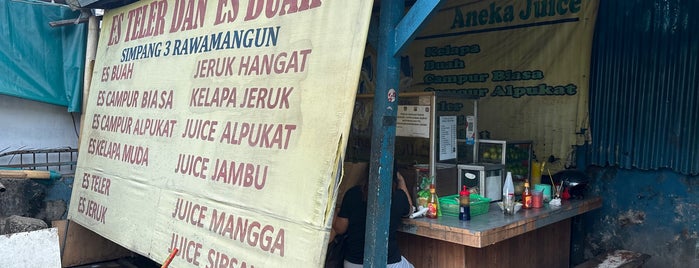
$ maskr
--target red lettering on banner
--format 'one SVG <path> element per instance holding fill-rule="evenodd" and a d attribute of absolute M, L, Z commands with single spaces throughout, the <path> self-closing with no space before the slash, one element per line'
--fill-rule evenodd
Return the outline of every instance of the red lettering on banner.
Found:
<path fill-rule="evenodd" d="M 265 187 L 269 166 L 256 164 L 249 163 L 236 163 L 235 161 L 231 161 L 216 159 L 215 166 L 212 174 L 210 177 L 212 181 L 220 182 L 241 187 L 253 187 L 256 189 L 261 190 Z"/>
<path fill-rule="evenodd" d="M 111 132 L 127 133 L 131 133 L 131 127 L 133 119 L 127 116 L 109 115 L 94 114 L 93 116 L 92 129 L 98 129 L 102 131 Z"/>
<path fill-rule="evenodd" d="M 204 267 L 207 268 L 254 268 L 255 266 L 247 263 L 246 261 L 240 261 L 234 257 L 211 248 L 208 252 L 207 256 L 208 264 Z"/>
<path fill-rule="evenodd" d="M 193 240 L 187 238 L 176 233 L 172 233 L 171 244 L 168 250 L 171 252 L 175 248 L 179 249 L 176 255 L 189 263 L 194 265 L 199 266 L 198 256 L 201 256 L 201 252 L 202 244 Z"/>
<path fill-rule="evenodd" d="M 219 142 L 234 145 L 246 145 L 250 147 L 271 148 L 284 149 L 288 149 L 291 134 L 297 129 L 296 125 L 288 124 L 273 124 L 240 122 L 227 122 L 221 135 Z M 240 130 L 238 128 L 240 123 Z"/>
<path fill-rule="evenodd" d="M 98 94 L 96 106 L 104 106 L 111 107 L 109 106 L 120 107 L 136 107 L 138 102 L 139 91 L 104 91 L 102 90 L 97 93 Z"/>
<path fill-rule="evenodd" d="M 121 33 L 121 25 L 123 21 L 124 17 L 124 16 L 123 12 L 119 14 L 112 17 L 112 23 L 109 35 L 108 43 L 107 45 L 109 46 L 120 43 Z"/>
<path fill-rule="evenodd" d="M 178 198 L 176 202 L 175 209 L 171 216 L 176 219 L 183 221 L 198 227 L 204 227 L 202 222 L 205 218 L 205 212 L 209 209 L 205 206 L 180 198 Z"/>
<path fill-rule="evenodd" d="M 133 135 L 145 135 L 163 137 L 171 137 L 174 130 L 174 127 L 178 120 L 170 119 L 156 119 L 146 118 L 144 119 L 136 119 L 133 130 Z"/>
<path fill-rule="evenodd" d="M 115 65 L 113 66 L 110 80 L 112 81 L 117 80 L 123 80 L 130 79 L 132 78 L 134 65 L 133 63 L 125 63 L 127 64 Z"/>
<path fill-rule="evenodd" d="M 273 254 L 278 254 L 283 257 L 285 244 L 285 230 L 282 228 L 275 229 L 272 225 L 263 224 L 257 221 L 235 216 L 231 214 L 228 215 L 224 212 L 213 208 L 211 219 L 208 230 L 216 233 L 231 240 L 237 241 L 244 245 L 246 244 L 251 247 L 260 249 Z"/>
<path fill-rule="evenodd" d="M 217 58 L 198 60 L 197 65 L 193 78 L 217 77 L 224 76 L 230 76 L 234 75 L 233 70 L 233 64 L 237 57 L 223 57 L 221 58 Z"/>
<path fill-rule="evenodd" d="M 155 90 L 149 90 L 143 92 L 143 96 L 141 104 L 141 108 L 146 108 L 167 109 L 172 109 L 173 97 L 173 90 L 161 90 L 163 91 Z"/>
<path fill-rule="evenodd" d="M 80 196 L 78 202 L 78 212 L 94 220 L 103 224 L 105 223 L 106 214 L 108 209 L 107 207 L 87 198 Z"/>
<path fill-rule="evenodd" d="M 175 4 L 171 26 L 169 32 L 172 33 L 179 31 L 186 31 L 196 29 L 204 24 L 204 22 L 206 11 L 207 0 L 175 0 Z"/>
<path fill-rule="evenodd" d="M 210 88 L 193 88 L 192 91 L 189 106 L 192 107 L 236 107 L 236 87 L 229 88 L 227 87 L 217 87 L 211 92 Z"/>
<path fill-rule="evenodd" d="M 156 36 L 160 35 L 164 33 L 165 20 L 165 16 L 167 12 L 167 0 L 159 0 L 141 6 L 131 10 L 128 13 L 128 24 L 125 42 L 140 39 L 145 37 Z"/>
<path fill-rule="evenodd" d="M 209 159 L 201 156 L 189 155 L 179 154 L 178 161 L 175 169 L 175 173 L 179 173 L 192 176 L 203 179 L 206 177 L 205 173 L 208 168 Z"/>
<path fill-rule="evenodd" d="M 280 5 L 279 0 L 249 0 L 245 21 L 257 19 L 261 15 L 263 10 L 265 11 L 265 18 L 272 18 L 276 16 L 281 16 L 286 14 L 290 14 L 315 8 L 320 7 L 322 4 L 321 0 L 284 0 Z"/>
<path fill-rule="evenodd" d="M 263 75 L 293 73 L 304 72 L 308 55 L 312 53 L 312 49 L 306 49 L 304 50 L 290 52 L 292 53 L 283 52 L 264 55 L 244 56 L 240 57 L 240 62 L 238 71 L 238 75 L 243 75 L 247 76 L 254 75 Z"/>
<path fill-rule="evenodd" d="M 92 183 L 90 189 L 95 192 L 101 194 L 108 196 L 109 196 L 109 191 L 111 183 L 111 179 L 107 178 L 97 175 L 93 174 L 91 175 Z"/>
<path fill-rule="evenodd" d="M 130 145 L 126 143 L 124 147 L 122 161 L 131 164 L 139 165 L 148 166 L 149 162 L 149 151 L 148 147 Z"/>
<path fill-rule="evenodd" d="M 122 152 L 121 143 L 98 139 L 90 138 L 88 145 L 88 154 L 96 155 L 99 156 L 114 160 L 119 160 L 131 164 L 148 166 L 149 162 L 149 151 L 148 147 L 126 144 L 124 144 Z"/>
<path fill-rule="evenodd" d="M 81 184 L 81 188 L 86 189 L 89 187 L 90 183 L 89 178 L 90 180 L 90 174 L 85 172 L 83 175 L 83 179 Z"/>
<path fill-rule="evenodd" d="M 90 138 L 88 145 L 88 154 L 96 155 L 104 157 L 109 159 L 120 160 L 121 158 L 121 143 L 115 142 L 99 139 Z"/>
<path fill-rule="evenodd" d="M 246 88 L 240 107 L 248 108 L 271 109 L 289 109 L 289 96 L 293 91 L 293 87 L 264 88 L 263 88 L 252 87 L 254 88 Z"/>
<path fill-rule="evenodd" d="M 183 138 L 196 139 L 200 139 L 206 141 L 214 141 L 213 135 L 216 130 L 216 126 L 218 125 L 218 121 L 211 120 L 193 119 L 187 119 L 184 131 L 181 136 Z"/>
<path fill-rule="evenodd" d="M 214 26 L 223 23 L 231 23 L 235 21 L 238 15 L 239 9 L 239 0 L 222 0 L 218 0 L 216 16 L 215 15 Z M 224 9 L 228 9 L 224 12 Z M 230 1 L 230 6 L 228 5 Z"/>

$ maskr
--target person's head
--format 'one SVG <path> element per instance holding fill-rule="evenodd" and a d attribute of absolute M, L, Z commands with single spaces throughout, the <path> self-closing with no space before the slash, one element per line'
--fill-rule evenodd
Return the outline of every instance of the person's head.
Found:
<path fill-rule="evenodd" d="M 396 190 L 398 181 L 397 171 L 398 167 L 397 165 L 397 161 L 394 159 L 393 167 L 392 172 L 392 190 Z M 363 200 L 367 202 L 368 195 L 369 179 L 370 181 L 370 173 L 363 185 Z"/>

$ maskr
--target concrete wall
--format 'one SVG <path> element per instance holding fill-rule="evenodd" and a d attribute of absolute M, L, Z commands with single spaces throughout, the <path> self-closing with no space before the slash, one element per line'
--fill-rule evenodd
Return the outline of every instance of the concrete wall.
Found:
<path fill-rule="evenodd" d="M 0 153 L 15 150 L 60 148 L 65 147 L 77 148 L 78 138 L 76 131 L 79 131 L 80 115 L 68 113 L 66 107 L 58 106 L 4 95 L 0 95 L 0 121 L 2 124 L 0 131 Z M 6 163 L 5 159 L 0 159 L 2 164 Z"/>
<path fill-rule="evenodd" d="M 647 267 L 699 267 L 699 178 L 695 176 L 685 176 L 669 170 L 652 171 L 628 170 L 610 167 L 587 166 L 586 172 L 592 179 L 589 188 L 589 193 L 603 197 L 603 208 L 586 214 L 581 219 L 584 236 L 584 254 L 586 259 L 608 250 L 625 249 L 648 254 L 652 256 L 646 264 Z"/>
<path fill-rule="evenodd" d="M 70 147 L 77 148 L 80 115 L 67 113 L 68 108 L 4 95 L 0 95 L 0 147 L 0 153 L 18 150 L 43 149 L 50 149 Z M 7 216 L 17 215 L 42 219 L 48 223 L 52 220 L 65 218 L 73 182 L 74 172 L 64 166 L 59 173 L 64 174 L 60 179 L 51 181 L 39 180 L 11 179 L 0 179 L 7 189 L 5 192 L 0 192 L 0 220 Z M 18 158 L 7 157 L 0 157 L 0 164 L 19 164 Z M 30 160 L 25 157 L 25 163 Z M 41 161 L 45 161 L 43 157 Z"/>

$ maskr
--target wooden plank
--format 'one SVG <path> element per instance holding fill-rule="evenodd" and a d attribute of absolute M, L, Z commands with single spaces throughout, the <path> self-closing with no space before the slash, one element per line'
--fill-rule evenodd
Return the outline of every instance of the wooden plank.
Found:
<path fill-rule="evenodd" d="M 398 239 L 401 246 L 401 253 L 416 267 L 440 267 L 515 267 L 519 268 L 536 267 L 568 267 L 570 259 L 569 255 L 570 241 L 571 220 L 568 219 L 522 234 L 482 248 L 471 247 L 436 239 L 405 233 L 399 233 Z"/>
<path fill-rule="evenodd" d="M 19 178 L 26 179 L 50 179 L 51 175 L 49 171 L 26 170 L 4 170 L 0 169 L 0 178 L 14 178 L 21 179 Z"/>
<path fill-rule="evenodd" d="M 68 267 L 111 260 L 133 255 L 133 253 L 127 249 L 122 247 L 83 227 L 76 223 L 65 220 L 52 221 L 52 226 L 58 228 L 59 240 L 61 252 L 61 263 L 63 267 Z"/>
<path fill-rule="evenodd" d="M 413 219 L 404 219 L 399 231 L 468 246 L 482 248 L 499 242 L 581 214 L 594 209 L 601 207 L 601 199 L 597 197 L 583 200 L 575 200 L 565 201 L 561 207 L 554 208 L 546 207 L 538 209 L 523 210 L 512 216 L 505 216 L 495 204 L 491 204 L 488 214 L 476 216 L 467 222 L 460 221 L 455 217 L 445 216 L 435 220 L 423 218 Z"/>
<path fill-rule="evenodd" d="M 401 253 L 407 259 L 416 267 L 428 267 L 460 268 L 464 267 L 465 252 L 462 245 L 410 234 L 402 233 L 398 233 L 398 241 Z"/>
<path fill-rule="evenodd" d="M 65 162 L 47 162 L 43 163 L 27 164 L 13 164 L 3 165 L 3 167 L 12 168 L 25 168 L 48 167 L 69 166 L 73 166 L 77 165 L 77 161 L 69 161 Z"/>

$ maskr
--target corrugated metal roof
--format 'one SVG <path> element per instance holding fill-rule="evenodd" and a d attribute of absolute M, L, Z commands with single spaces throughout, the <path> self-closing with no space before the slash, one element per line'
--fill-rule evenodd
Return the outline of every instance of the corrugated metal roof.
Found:
<path fill-rule="evenodd" d="M 699 166 L 699 50 L 699 0 L 647 0 L 621 1 L 601 0 L 592 55 L 590 106 L 592 137 L 592 163 L 600 165 L 617 165 L 623 168 L 655 169 L 669 168 L 684 174 L 699 174 Z"/>

